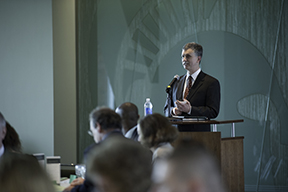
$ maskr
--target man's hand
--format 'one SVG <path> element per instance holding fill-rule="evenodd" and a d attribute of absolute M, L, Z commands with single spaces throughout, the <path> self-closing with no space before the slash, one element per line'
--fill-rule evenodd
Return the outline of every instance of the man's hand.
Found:
<path fill-rule="evenodd" d="M 77 177 L 79 178 L 74 179 L 71 183 L 70 185 L 75 186 L 80 185 L 84 183 L 84 179 L 81 177 Z"/>
<path fill-rule="evenodd" d="M 182 110 L 181 112 L 176 106 L 174 109 L 173 107 L 173 115 L 174 115 L 178 116 L 182 114 Z"/>
<path fill-rule="evenodd" d="M 80 185 L 84 183 L 84 179 L 80 177 L 79 177 L 75 179 L 70 183 L 70 186 L 69 186 L 62 191 L 64 192 L 70 192 L 75 186 Z"/>
<path fill-rule="evenodd" d="M 190 113 L 191 109 L 191 106 L 189 101 L 185 99 L 183 100 L 185 101 L 180 101 L 178 99 L 175 103 L 177 110 L 179 110 L 181 112 Z"/>

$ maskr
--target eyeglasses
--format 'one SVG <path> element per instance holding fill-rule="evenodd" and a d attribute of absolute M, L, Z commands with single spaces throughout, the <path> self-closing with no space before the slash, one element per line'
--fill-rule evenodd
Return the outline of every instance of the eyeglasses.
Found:
<path fill-rule="evenodd" d="M 91 130 L 88 130 L 87 133 L 91 136 L 93 137 L 94 136 Z"/>

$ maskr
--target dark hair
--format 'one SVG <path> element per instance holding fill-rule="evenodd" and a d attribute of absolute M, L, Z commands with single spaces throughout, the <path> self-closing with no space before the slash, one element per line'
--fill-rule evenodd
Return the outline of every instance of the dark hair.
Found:
<path fill-rule="evenodd" d="M 137 125 L 139 117 L 138 110 L 137 106 L 134 104 L 130 102 L 125 102 L 116 108 L 115 112 L 120 115 L 120 116 L 122 120 L 122 128 L 124 132 L 126 132 Z"/>
<path fill-rule="evenodd" d="M 9 122 L 6 122 L 6 130 L 7 128 L 5 139 L 4 137 L 3 143 L 5 147 L 5 149 L 9 150 L 9 151 L 21 153 L 22 149 L 21 142 L 18 134 L 15 129 L 11 126 Z"/>
<path fill-rule="evenodd" d="M 112 137 L 104 141 L 97 149 L 93 149 L 90 154 L 87 165 L 87 174 L 91 180 L 95 182 L 99 176 L 101 177 L 108 178 L 109 183 L 108 186 L 116 187 L 118 191 L 125 192 L 129 191 L 132 192 L 145 192 L 149 189 L 151 182 L 152 163 L 151 162 L 152 158 L 151 156 L 151 152 L 143 147 L 139 143 L 132 140 L 119 137 Z"/>
<path fill-rule="evenodd" d="M 182 49 L 186 51 L 186 50 L 191 49 L 192 49 L 197 56 L 201 56 L 202 59 L 203 51 L 203 47 L 201 45 L 194 42 L 190 42 L 190 43 L 185 44 Z"/>
<path fill-rule="evenodd" d="M 155 147 L 161 143 L 166 142 L 172 142 L 176 139 L 178 135 L 178 131 L 176 127 L 172 126 L 172 125 L 167 118 L 160 114 L 156 113 L 149 115 L 140 120 L 139 124 L 142 135 L 142 141 L 140 141 L 143 145 L 150 148 L 154 146 L 156 146 Z"/>
<path fill-rule="evenodd" d="M 96 127 L 96 123 L 98 123 L 100 124 L 102 129 L 106 130 L 111 128 L 116 129 L 122 129 L 121 118 L 116 112 L 109 108 L 103 107 L 100 108 L 98 107 L 95 109 L 91 112 L 89 118 L 91 119 L 89 120 L 93 122 L 94 127 Z"/>
<path fill-rule="evenodd" d="M 121 116 L 122 114 L 122 119 L 124 119 L 131 122 L 137 122 L 137 121 L 139 117 L 138 113 L 138 109 L 136 105 L 130 102 L 124 102 L 126 103 L 122 103 L 119 107 L 117 107 L 116 111 L 118 110 L 122 110 L 122 113 L 121 114 L 117 113 Z"/>
<path fill-rule="evenodd" d="M 4 117 L 2 113 L 0 111 L 0 128 L 6 127 L 6 122 Z"/>

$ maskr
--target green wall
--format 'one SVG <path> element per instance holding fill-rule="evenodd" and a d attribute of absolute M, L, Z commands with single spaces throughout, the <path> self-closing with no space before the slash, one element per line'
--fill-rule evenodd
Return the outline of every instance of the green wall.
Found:
<path fill-rule="evenodd" d="M 53 93 L 53 41 L 52 18 L 52 0 L 43 1 L 36 3 L 32 0 L 28 1 L 15 0 L 11 1 L 7 0 L 1 0 L 0 3 L 0 90 L 0 110 L 3 114 L 8 122 L 15 128 L 19 135 L 21 140 L 24 152 L 29 153 L 44 153 L 49 156 L 54 155 L 54 141 L 53 136 L 54 132 L 53 125 L 54 120 Z"/>
<path fill-rule="evenodd" d="M 163 108 L 166 96 L 165 89 L 175 74 L 181 75 L 186 72 L 181 65 L 181 48 L 186 42 L 195 41 L 204 46 L 204 52 L 201 67 L 203 71 L 219 79 L 221 86 L 221 109 L 217 120 L 244 119 L 244 123 L 236 124 L 236 135 L 245 137 L 244 141 L 245 191 L 267 190 L 273 188 L 287 189 L 287 163 L 287 149 L 288 124 L 287 119 L 288 105 L 287 34 L 287 25 L 288 15 L 287 11 L 288 5 L 287 1 L 257 0 L 253 1 L 231 0 L 201 0 L 195 1 L 185 0 L 181 1 L 167 0 L 156 1 L 152 0 L 135 1 L 131 0 L 106 0 L 104 1 L 77 1 L 78 45 L 78 88 L 79 95 L 78 106 L 82 112 L 79 116 L 79 160 L 83 150 L 88 143 L 93 142 L 86 133 L 89 127 L 88 122 L 88 114 L 95 106 L 104 105 L 114 108 L 124 102 L 129 101 L 134 103 L 138 106 L 141 116 L 143 116 L 143 106 L 146 97 L 150 97 L 154 106 L 153 112 L 163 113 Z M 217 126 L 224 137 L 230 137 L 230 125 Z"/>
<path fill-rule="evenodd" d="M 6 118 L 19 134 L 22 144 L 24 153 L 43 153 L 47 156 L 60 155 L 62 164 L 76 163 L 77 145 L 76 128 L 77 124 L 76 107 L 76 46 L 75 29 L 76 25 L 75 18 L 75 1 L 69 0 L 0 0 L 0 100 L 0 110 Z"/>

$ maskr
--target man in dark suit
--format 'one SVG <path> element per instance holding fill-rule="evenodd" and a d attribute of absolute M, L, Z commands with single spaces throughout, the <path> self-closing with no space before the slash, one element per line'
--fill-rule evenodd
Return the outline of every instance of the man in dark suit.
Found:
<path fill-rule="evenodd" d="M 172 85 L 171 90 L 171 97 L 168 95 L 164 109 L 165 116 L 204 116 L 209 119 L 216 118 L 219 112 L 220 104 L 220 84 L 218 80 L 211 76 L 201 71 L 200 64 L 202 58 L 203 50 L 202 46 L 196 43 L 192 42 L 193 43 L 188 43 L 183 47 L 181 56 L 182 60 L 182 64 L 187 73 L 183 75 Z M 193 125 L 179 125 L 178 127 L 179 131 L 210 131 L 210 125 L 206 124 L 195 124 Z M 171 98 L 171 102 L 169 101 Z"/>
<path fill-rule="evenodd" d="M 133 139 L 131 140 L 138 141 L 138 138 L 137 125 L 139 117 L 140 117 L 138 113 L 138 109 L 136 105 L 130 102 L 125 102 L 116 108 L 115 112 L 119 114 L 121 116 L 122 122 L 122 131 L 126 138 Z"/>
<path fill-rule="evenodd" d="M 102 142 L 110 139 L 111 138 L 119 137 L 124 138 L 124 137 L 121 131 L 122 124 L 121 123 L 121 118 L 116 112 L 109 108 L 96 108 L 91 112 L 89 117 L 90 123 L 90 133 L 91 135 L 94 139 L 95 143 L 87 147 L 84 152 L 84 158 L 85 164 L 88 157 L 89 159 L 90 152 L 96 149 L 96 151 L 99 144 L 100 146 Z M 85 180 L 81 178 L 77 178 L 71 183 L 69 187 L 65 188 L 63 192 L 91 192 L 94 190 L 94 186 L 89 178 L 85 178 Z"/>
<path fill-rule="evenodd" d="M 3 154 L 4 154 L 5 150 L 3 143 L 3 141 L 6 135 L 6 122 L 4 117 L 0 111 L 0 159 Z"/>

